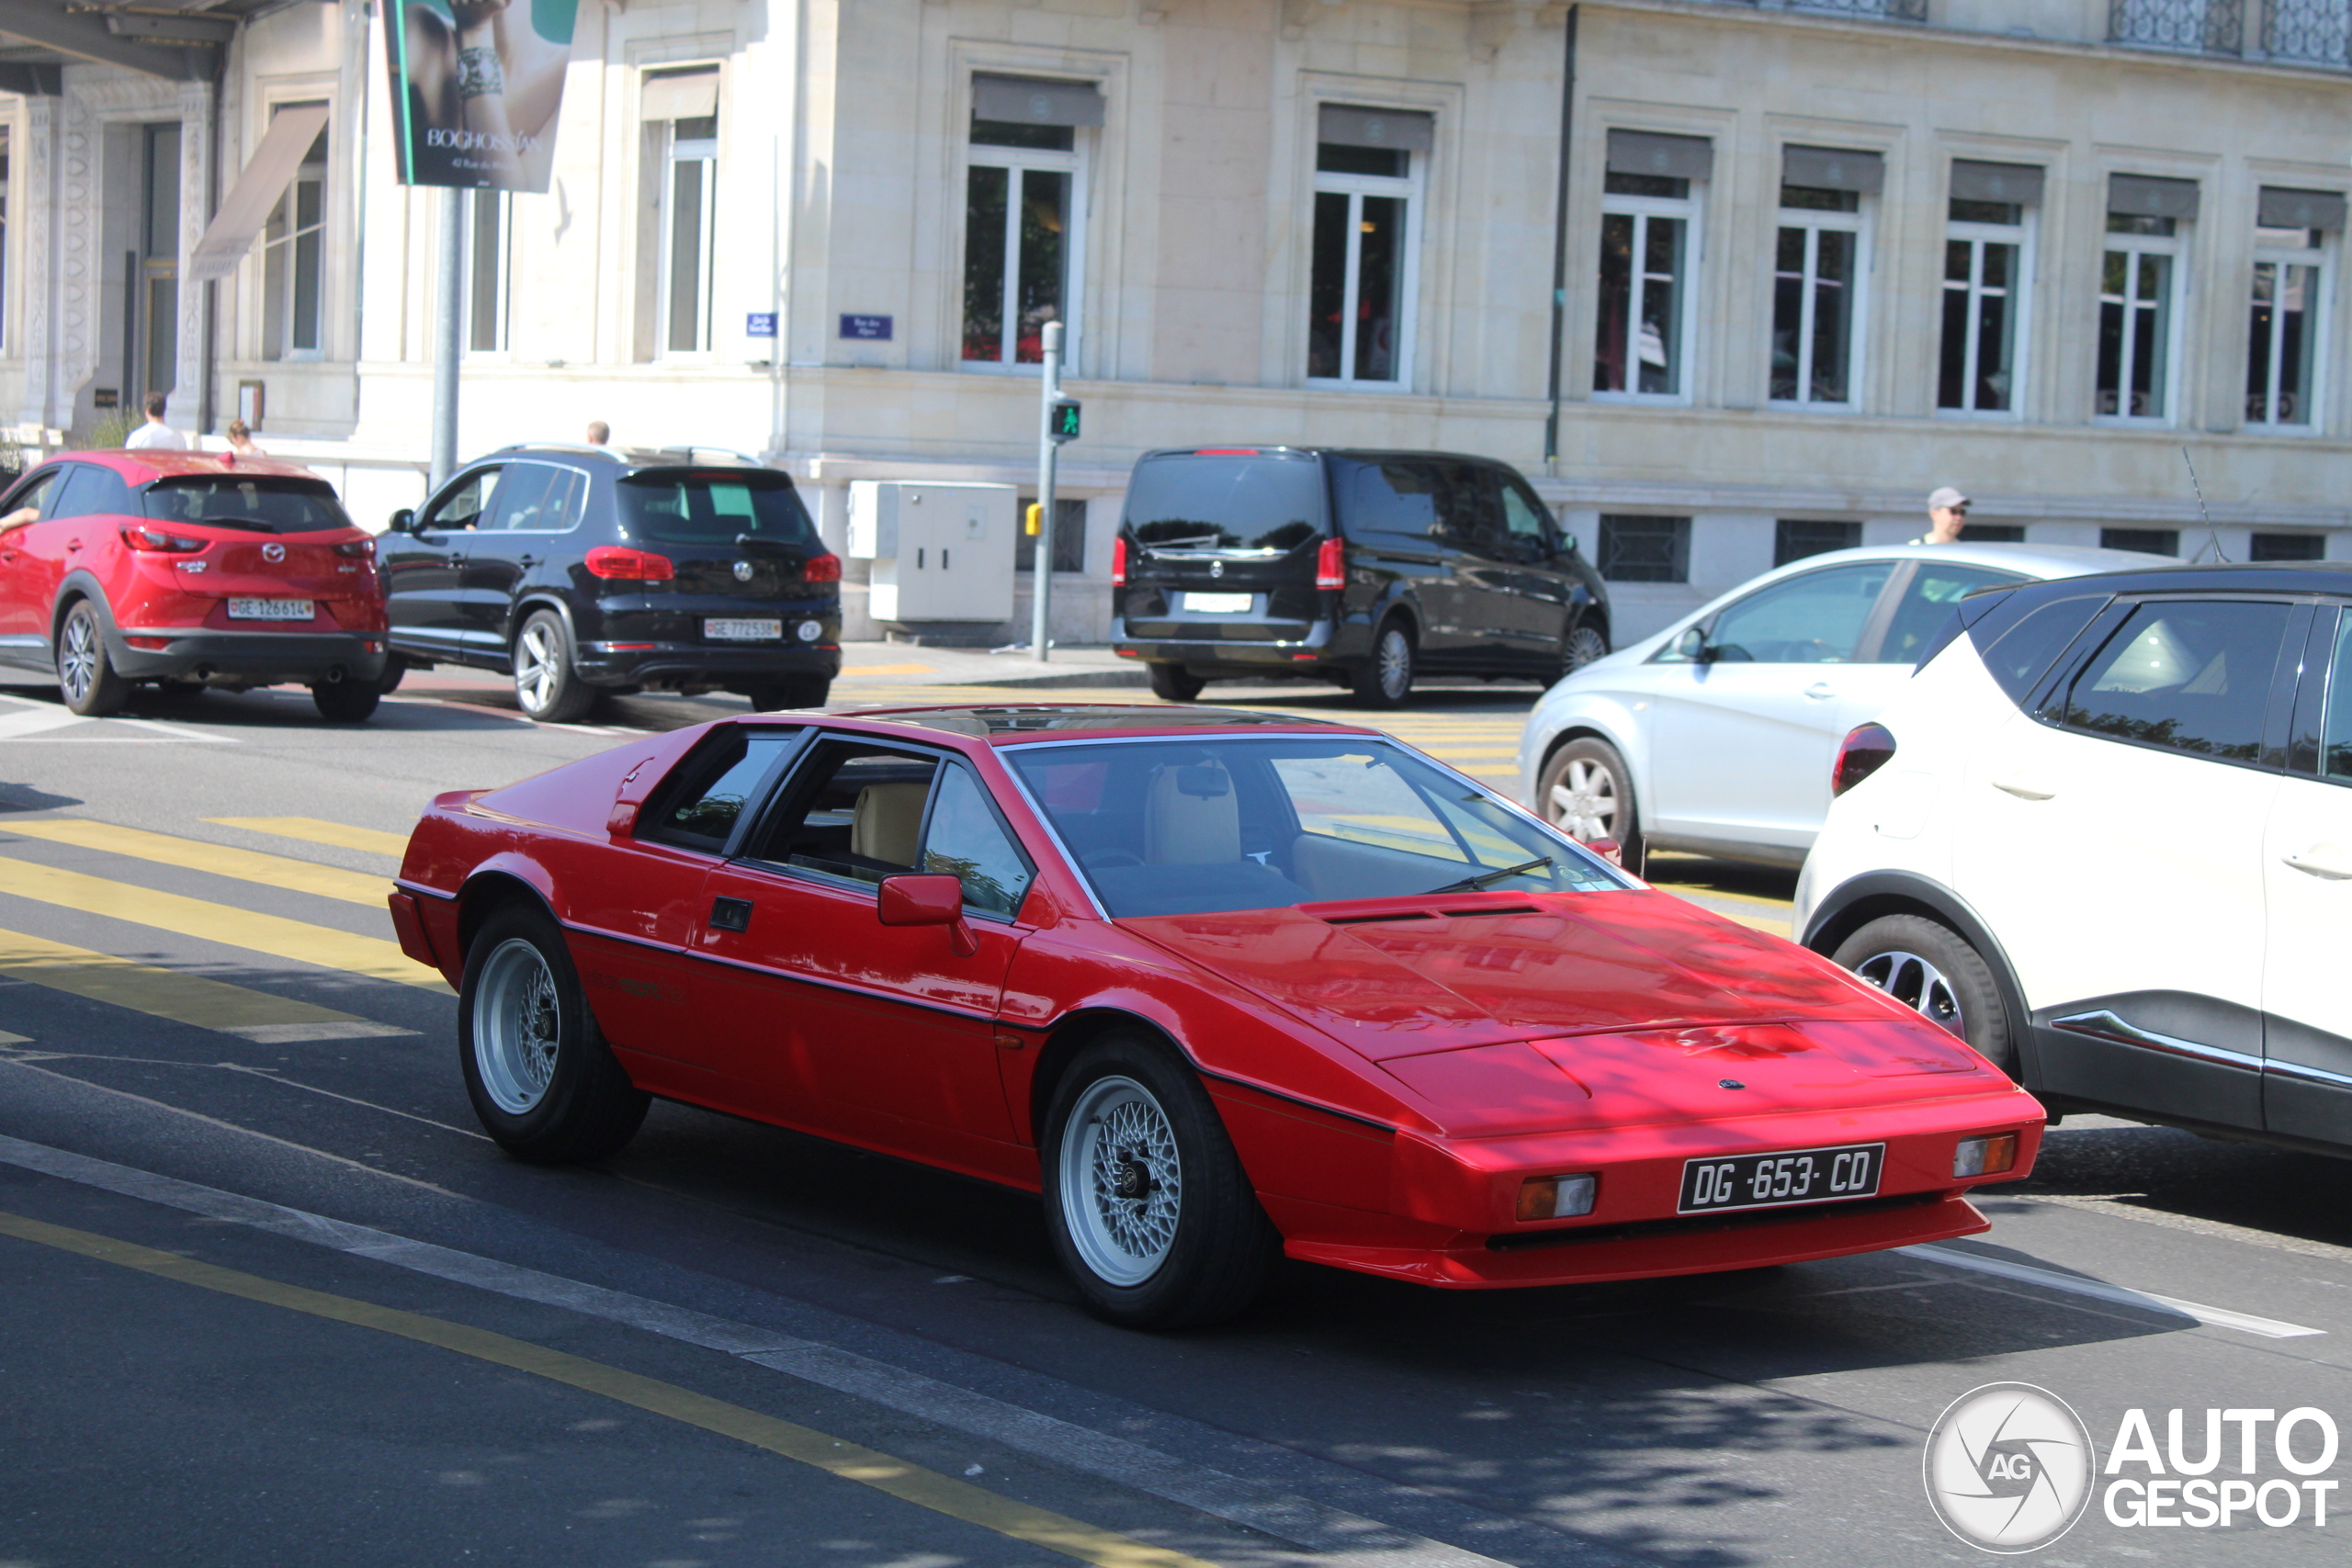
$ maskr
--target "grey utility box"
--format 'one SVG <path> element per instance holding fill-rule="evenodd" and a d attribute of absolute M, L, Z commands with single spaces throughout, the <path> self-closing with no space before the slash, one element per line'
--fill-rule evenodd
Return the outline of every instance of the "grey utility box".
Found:
<path fill-rule="evenodd" d="M 873 561 L 869 614 L 876 622 L 1009 621 L 1013 615 L 1018 494 L 1012 485 L 857 480 L 850 485 L 848 555 Z"/>

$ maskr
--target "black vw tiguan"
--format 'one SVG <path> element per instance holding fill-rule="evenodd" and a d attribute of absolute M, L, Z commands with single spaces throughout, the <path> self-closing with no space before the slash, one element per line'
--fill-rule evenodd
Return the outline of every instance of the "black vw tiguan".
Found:
<path fill-rule="evenodd" d="M 405 670 L 447 662 L 512 672 L 523 712 L 549 723 L 582 718 L 604 693 L 733 691 L 761 709 L 820 706 L 840 667 L 840 561 L 825 548 L 788 476 L 731 454 L 518 445 L 468 463 L 418 510 L 396 513 L 378 551 L 391 624 L 387 690 Z"/>

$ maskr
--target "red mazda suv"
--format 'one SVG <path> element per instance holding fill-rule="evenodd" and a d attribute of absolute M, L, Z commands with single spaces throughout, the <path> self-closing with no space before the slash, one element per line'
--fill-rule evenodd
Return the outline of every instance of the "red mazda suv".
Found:
<path fill-rule="evenodd" d="M 327 481 L 288 462 L 171 451 L 81 451 L 63 453 L 37 466 L 0 499 L 0 660 L 55 673 L 67 708 L 95 717 L 120 710 L 134 682 L 181 691 L 306 683 L 325 718 L 363 721 L 376 709 L 386 655 L 387 616 L 372 537 L 352 524 Z"/>

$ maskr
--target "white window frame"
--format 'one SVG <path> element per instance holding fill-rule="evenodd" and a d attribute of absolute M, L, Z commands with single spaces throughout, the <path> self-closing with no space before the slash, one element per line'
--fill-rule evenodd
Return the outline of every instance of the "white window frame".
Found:
<path fill-rule="evenodd" d="M 2110 414 L 2093 412 L 2094 423 L 2165 429 L 2178 423 L 2187 295 L 2188 229 L 2190 220 L 2177 219 L 2172 235 L 2102 231 L 2100 266 L 2102 282 L 2096 298 L 2102 317 L 2108 301 L 2102 284 L 2107 254 L 2120 251 L 2132 258 L 2126 271 L 2127 290 L 2136 287 L 2142 254 L 2169 256 L 2169 299 L 2165 302 L 2166 366 L 2163 385 L 2164 412 L 2158 415 L 2137 415 L 2124 411 L 2132 379 L 2132 334 L 2130 319 L 2132 297 L 2128 291 L 2118 380 L 2119 412 Z M 2101 326 L 2096 320 L 2091 336 L 2093 407 L 2098 396 L 2097 361 Z"/>
<path fill-rule="evenodd" d="M 466 192 L 462 242 L 466 265 L 462 293 L 461 347 L 464 357 L 481 360 L 505 359 L 511 348 L 511 292 L 514 207 L 511 191 L 473 190 Z M 488 348 L 474 347 L 474 311 L 479 258 L 476 250 L 479 205 L 486 197 L 494 203 L 499 215 L 498 244 L 493 256 L 494 344 Z"/>
<path fill-rule="evenodd" d="M 1065 220 L 1062 321 L 1064 326 L 1063 364 L 1066 373 L 1076 364 L 1083 318 L 1087 216 L 1091 210 L 1088 175 L 1094 132 L 1091 127 L 1071 127 L 1073 148 L 1068 151 L 978 143 L 971 141 L 968 120 L 964 133 L 965 164 L 957 186 L 966 231 L 958 254 L 955 355 L 960 368 L 982 374 L 1042 375 L 1042 363 L 1019 362 L 1019 252 L 1023 207 L 1020 189 L 1028 170 L 1069 175 L 1068 209 Z M 969 242 L 969 171 L 976 166 L 1008 170 L 998 356 L 995 361 L 965 359 L 961 354 L 966 333 L 960 286 Z"/>
<path fill-rule="evenodd" d="M 678 121 L 662 121 L 662 152 L 657 231 L 658 258 L 654 357 L 658 360 L 689 363 L 709 361 L 714 352 L 718 138 L 682 139 L 677 133 Z M 672 346 L 675 181 L 680 164 L 701 163 L 704 197 L 700 218 L 700 266 L 697 344 L 688 350 Z"/>
<path fill-rule="evenodd" d="M 1604 227 L 1609 216 L 1628 216 L 1636 220 L 1632 255 L 1634 259 L 1625 323 L 1628 339 L 1624 345 L 1628 389 L 1615 391 L 1591 390 L 1591 401 L 1637 403 L 1654 406 L 1693 406 L 1696 372 L 1695 309 L 1698 276 L 1702 265 L 1702 220 L 1706 183 L 1693 178 L 1682 198 L 1604 192 L 1601 210 Z M 1669 393 L 1641 392 L 1633 385 L 1638 381 L 1638 334 L 1645 277 L 1640 259 L 1646 252 L 1647 220 L 1654 219 L 1672 219 L 1685 223 L 1681 276 L 1676 280 L 1680 292 L 1677 337 L 1682 362 L 1676 367 L 1679 390 Z M 1592 253 L 1598 286 L 1599 252 Z M 1596 358 L 1602 345 L 1595 342 Z"/>
<path fill-rule="evenodd" d="M 285 233 L 271 237 L 266 229 L 260 242 L 264 294 L 266 305 L 269 266 L 274 260 L 284 268 L 282 293 L 276 302 L 277 354 L 265 356 L 271 363 L 316 363 L 325 359 L 328 331 L 327 285 L 329 275 L 325 234 L 329 215 L 328 163 L 304 163 L 290 178 L 274 210 L 284 209 L 288 226 Z M 316 344 L 305 349 L 293 346 L 297 291 L 295 272 L 300 254 L 295 243 L 308 235 L 319 235 L 318 254 Z M 319 222 L 308 228 L 299 227 L 300 189 L 307 183 L 319 186 Z M 277 247 L 285 247 L 279 257 L 270 254 Z"/>
<path fill-rule="evenodd" d="M 1851 413 L 1860 406 L 1859 391 L 1867 360 L 1868 284 L 1872 266 L 1874 197 L 1858 192 L 1856 211 L 1849 212 L 1778 206 L 1777 191 L 1772 254 L 1773 311 L 1777 310 L 1779 239 L 1782 231 L 1794 228 L 1804 231 L 1796 380 L 1800 395 L 1794 399 L 1770 398 L 1771 320 L 1768 313 L 1766 367 L 1768 404 L 1775 409 Z M 1821 234 L 1835 231 L 1854 235 L 1853 273 L 1849 284 L 1847 398 L 1836 401 L 1810 397 Z"/>
<path fill-rule="evenodd" d="M 1967 289 L 1967 343 L 1964 362 L 1964 387 L 1973 392 L 1982 347 L 1979 307 L 1984 295 L 1984 247 L 1991 244 L 2013 245 L 2017 252 L 2007 289 L 2012 350 L 2010 406 L 2006 410 L 1936 407 L 1937 417 L 1996 422 L 2021 422 L 2030 346 L 2031 284 L 2037 261 L 2038 209 L 2034 204 L 2024 203 L 2018 225 L 2006 225 L 1947 219 L 1946 240 L 1971 244 L 1970 281 Z M 1952 290 L 1951 283 L 1939 274 L 1939 306 Z M 1939 380 L 1943 345 L 1939 330 L 1937 346 L 1937 373 Z"/>
<path fill-rule="evenodd" d="M 1406 149 L 1407 174 L 1399 177 L 1315 171 L 1310 197 L 1306 299 L 1313 295 L 1312 203 L 1324 193 L 1348 197 L 1348 244 L 1342 292 L 1340 362 L 1344 373 L 1338 377 L 1303 377 L 1306 387 L 1329 389 L 1411 391 L 1416 360 L 1419 254 L 1428 152 Z M 1396 378 L 1384 379 L 1360 378 L 1353 374 L 1358 313 L 1363 198 L 1367 197 L 1397 198 L 1406 204 L 1400 258 Z"/>
<path fill-rule="evenodd" d="M 2332 294 L 2335 284 L 2336 235 L 2324 231 L 2319 246 L 2296 248 L 2256 243 L 2252 266 L 2306 266 L 2314 270 L 2305 317 L 2305 352 L 2311 366 L 2309 404 L 2304 419 L 2292 423 L 2244 417 L 2244 429 L 2257 434 L 2294 436 L 2314 435 L 2322 432 L 2327 400 Z M 2278 336 L 2281 324 L 2274 308 L 2269 382 L 2265 400 L 2273 411 L 2278 407 Z M 2253 272 L 2249 270 L 2245 309 L 2251 311 Z M 2250 365 L 2253 345 L 2249 340 L 2246 354 Z"/>

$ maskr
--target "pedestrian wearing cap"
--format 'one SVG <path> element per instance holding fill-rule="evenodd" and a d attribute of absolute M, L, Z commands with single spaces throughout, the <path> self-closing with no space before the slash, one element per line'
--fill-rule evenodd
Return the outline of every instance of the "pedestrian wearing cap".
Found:
<path fill-rule="evenodd" d="M 1928 502 L 1930 527 L 1928 533 L 1909 542 L 1915 545 L 1937 545 L 1956 542 L 1963 530 L 1971 500 L 1958 490 L 1946 485 L 1934 491 Z"/>

